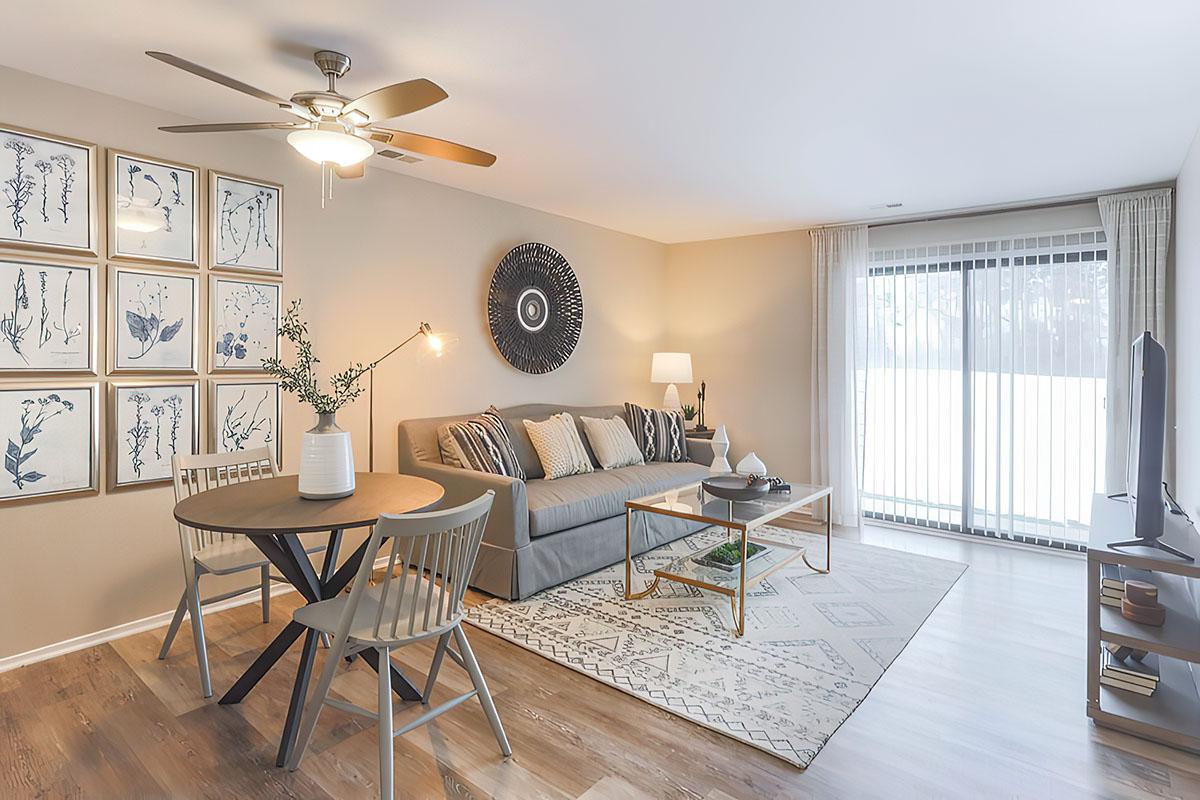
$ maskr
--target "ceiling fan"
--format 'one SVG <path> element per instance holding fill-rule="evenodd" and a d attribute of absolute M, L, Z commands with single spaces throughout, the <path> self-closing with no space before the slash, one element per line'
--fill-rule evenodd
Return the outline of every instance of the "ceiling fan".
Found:
<path fill-rule="evenodd" d="M 363 177 L 365 160 L 375 153 L 372 141 L 393 146 L 404 151 L 487 168 L 495 162 L 496 156 L 480 150 L 437 138 L 381 127 L 377 123 L 426 108 L 448 98 L 447 93 L 432 81 L 422 78 L 389 85 L 353 99 L 336 91 L 336 81 L 349 71 L 351 62 L 349 56 L 330 50 L 314 52 L 313 61 L 328 80 L 328 89 L 298 92 L 287 100 L 174 55 L 157 51 L 147 51 L 147 56 L 269 103 L 300 119 L 289 122 L 245 122 L 162 126 L 160 130 L 173 133 L 204 133 L 275 129 L 292 131 L 287 136 L 288 143 L 305 157 L 319 164 L 332 166 L 341 178 Z"/>

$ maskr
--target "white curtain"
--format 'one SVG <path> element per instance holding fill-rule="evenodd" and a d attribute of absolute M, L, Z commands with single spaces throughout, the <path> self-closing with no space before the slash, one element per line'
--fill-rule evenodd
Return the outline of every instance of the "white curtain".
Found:
<path fill-rule="evenodd" d="M 867 254 L 867 227 L 862 225 L 823 228 L 810 231 L 812 254 L 813 290 L 811 456 L 811 478 L 814 483 L 831 485 L 834 491 L 831 516 L 833 524 L 858 526 L 860 511 L 860 474 L 858 456 L 856 369 L 857 293 L 866 276 Z"/>
<path fill-rule="evenodd" d="M 1130 354 L 1133 341 L 1146 330 L 1162 343 L 1166 336 L 1165 301 L 1171 218 L 1171 189 L 1164 188 L 1098 197 L 1098 207 L 1108 243 L 1108 327 L 1109 335 L 1106 404 L 1108 420 L 1105 478 L 1106 491 L 1111 493 L 1124 491 L 1129 424 L 1130 376 Z"/>

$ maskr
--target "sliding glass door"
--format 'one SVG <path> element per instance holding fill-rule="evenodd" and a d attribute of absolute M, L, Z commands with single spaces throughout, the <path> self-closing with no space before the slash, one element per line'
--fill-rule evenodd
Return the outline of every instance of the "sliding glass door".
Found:
<path fill-rule="evenodd" d="M 1085 541 L 1091 498 L 1103 485 L 1107 328 L 1107 255 L 1102 231 L 1092 229 L 1033 236 L 872 251 L 866 280 L 860 291 L 859 413 L 864 514 L 871 518 L 1075 549 Z"/>

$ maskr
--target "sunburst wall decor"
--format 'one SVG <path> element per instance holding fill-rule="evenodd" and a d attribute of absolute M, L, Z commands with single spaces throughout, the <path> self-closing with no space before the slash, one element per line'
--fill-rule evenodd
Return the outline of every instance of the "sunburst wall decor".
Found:
<path fill-rule="evenodd" d="M 541 374 L 553 371 L 565 363 L 577 345 L 583 324 L 584 306 L 580 286 L 570 265 L 560 253 L 546 244 L 530 242 L 515 247 L 502 258 L 493 274 L 488 297 L 488 317 L 491 334 L 500 352 L 511 365 L 527 373 Z"/>

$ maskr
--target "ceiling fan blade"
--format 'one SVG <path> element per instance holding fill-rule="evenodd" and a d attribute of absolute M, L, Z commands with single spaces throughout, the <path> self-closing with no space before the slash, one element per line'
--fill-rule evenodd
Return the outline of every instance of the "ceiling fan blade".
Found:
<path fill-rule="evenodd" d="M 278 122 L 244 122 L 238 123 L 188 124 L 189 125 L 162 126 L 158 130 L 174 133 L 200 133 L 241 131 L 275 129 L 295 129 L 304 127 L 306 123 Z"/>
<path fill-rule="evenodd" d="M 366 114 L 371 121 L 380 121 L 408 114 L 430 106 L 447 98 L 448 94 L 439 86 L 431 81 L 421 78 L 391 85 L 375 90 L 356 99 L 347 104 L 342 111 L 343 115 L 356 111 Z"/>
<path fill-rule="evenodd" d="M 391 135 L 388 143 L 400 149 L 451 161 L 484 167 L 489 167 L 497 161 L 495 155 L 463 145 L 437 138 L 406 132 L 374 127 L 370 132 L 385 132 Z"/>
<path fill-rule="evenodd" d="M 290 102 L 252 86 L 171 54 L 158 51 L 146 51 L 146 55 L 167 64 L 248 95 L 275 105 L 282 109 L 307 118 L 307 114 L 294 106 Z"/>
<path fill-rule="evenodd" d="M 357 164 L 345 167 L 335 167 L 335 171 L 339 178 L 344 179 L 351 179 L 362 178 L 365 173 L 365 161 Z"/>

